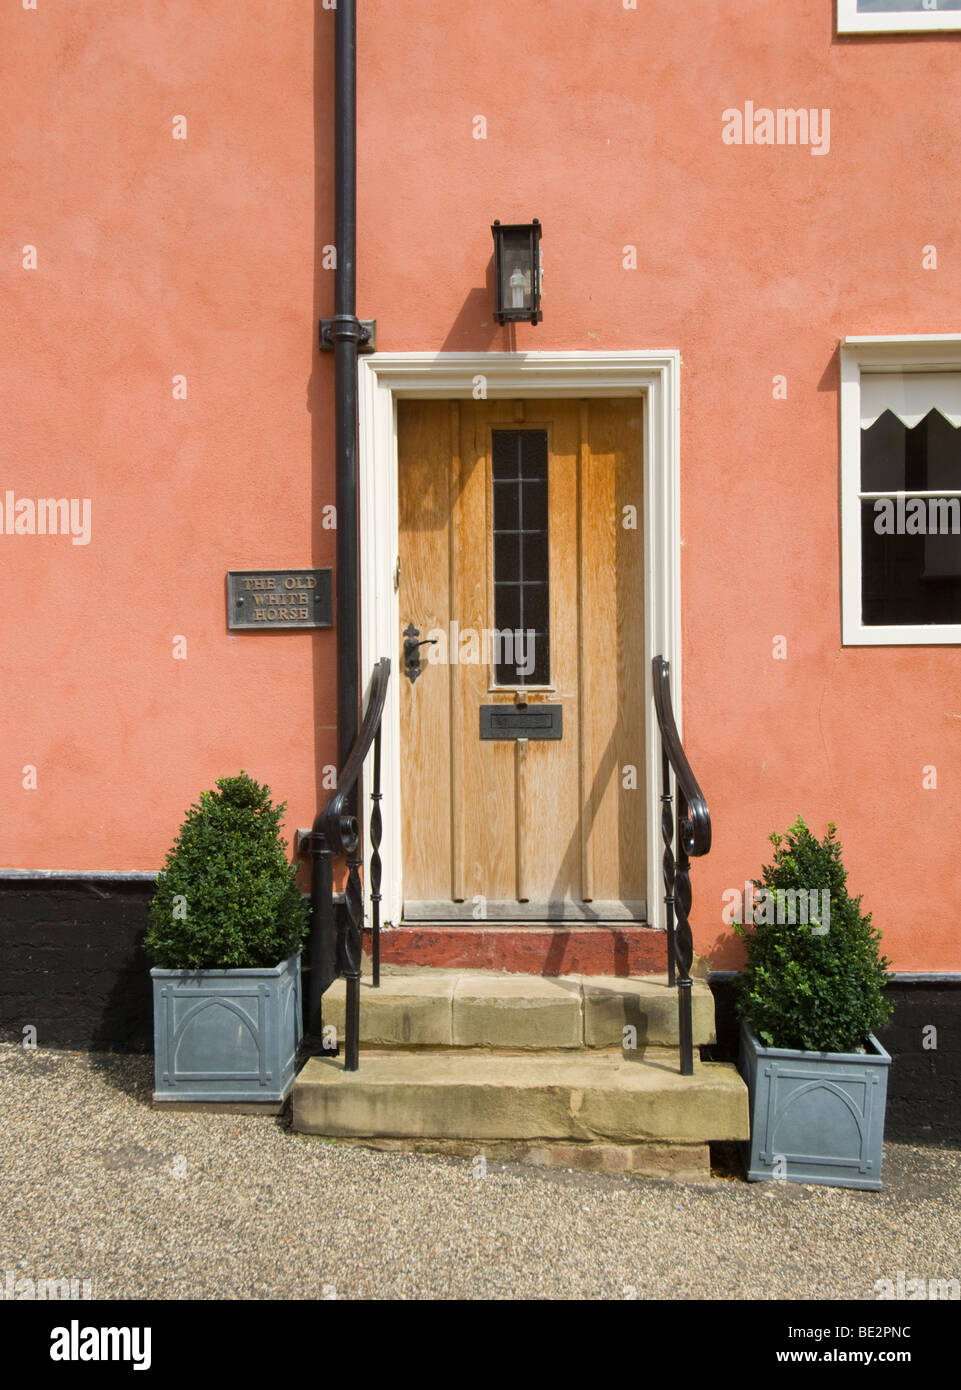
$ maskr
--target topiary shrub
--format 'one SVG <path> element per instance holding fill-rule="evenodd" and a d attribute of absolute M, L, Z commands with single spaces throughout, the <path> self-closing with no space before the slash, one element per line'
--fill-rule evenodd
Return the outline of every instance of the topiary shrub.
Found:
<path fill-rule="evenodd" d="M 867 1035 L 877 1030 L 889 1017 L 894 1006 L 884 995 L 889 959 L 879 953 L 880 932 L 871 925 L 871 915 L 860 913 L 861 897 L 850 897 L 835 826 L 829 823 L 827 835 L 819 842 L 800 815 L 783 836 L 775 832 L 769 838 L 774 846 L 774 862 L 763 867 L 763 905 L 745 914 L 749 922 L 734 926 L 747 948 L 747 968 L 738 982 L 737 1012 L 765 1046 L 823 1052 L 851 1052 L 865 1047 Z M 796 909 L 793 923 L 789 919 L 790 893 L 817 891 L 806 923 L 798 919 L 804 914 Z M 772 910 L 780 890 L 785 911 Z M 824 890 L 828 890 L 827 911 L 821 911 Z"/>
<path fill-rule="evenodd" d="M 218 779 L 216 791 L 205 791 L 189 811 L 159 877 L 149 911 L 150 925 L 143 944 L 155 967 L 193 970 L 273 967 L 293 955 L 304 943 L 309 909 L 295 883 L 296 869 L 287 864 L 286 845 L 279 828 L 287 803 L 272 806 L 270 792 L 242 771 L 237 776 Z"/>

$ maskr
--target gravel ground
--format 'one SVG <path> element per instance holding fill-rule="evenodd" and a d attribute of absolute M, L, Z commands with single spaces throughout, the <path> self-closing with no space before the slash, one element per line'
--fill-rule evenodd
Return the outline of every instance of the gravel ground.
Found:
<path fill-rule="evenodd" d="M 888 1145 L 881 1193 L 715 1178 L 698 1184 L 565 1173 L 491 1164 L 482 1179 L 468 1160 L 382 1153 L 292 1133 L 283 1118 L 163 1113 L 151 1109 L 151 1058 L 27 1050 L 0 1043 L 0 1278 L 89 1278 L 92 1298 L 229 1299 L 311 1298 L 872 1299 L 881 1278 L 961 1278 L 961 1150 Z"/>

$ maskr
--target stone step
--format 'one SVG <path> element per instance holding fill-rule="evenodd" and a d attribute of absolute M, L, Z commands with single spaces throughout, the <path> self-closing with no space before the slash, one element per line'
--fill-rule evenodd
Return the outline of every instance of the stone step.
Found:
<path fill-rule="evenodd" d="M 346 1072 L 337 1058 L 310 1058 L 293 1085 L 292 1100 L 293 1128 L 299 1132 L 336 1137 L 430 1141 L 513 1142 L 528 1146 L 565 1144 L 587 1146 L 696 1145 L 745 1139 L 749 1133 L 747 1091 L 733 1064 L 695 1062 L 694 1076 L 680 1076 L 678 1053 L 670 1049 L 648 1049 L 624 1056 L 608 1052 L 546 1052 L 528 1055 L 430 1050 L 418 1052 L 370 1051 L 362 1055 L 358 1072 Z"/>
<path fill-rule="evenodd" d="M 383 974 L 376 990 L 367 978 L 361 982 L 360 1039 L 362 1046 L 516 1049 L 630 1049 L 678 1045 L 678 990 L 668 987 L 666 975 L 630 979 L 576 974 L 557 977 L 423 969 L 412 973 Z M 705 981 L 695 980 L 691 986 L 694 1046 L 715 1042 L 713 996 Z M 336 1027 L 338 1038 L 343 1039 L 346 984 L 338 979 L 324 996 L 323 1023 Z"/>
<path fill-rule="evenodd" d="M 385 964 L 453 969 L 483 969 L 514 973 L 557 976 L 574 973 L 628 977 L 667 970 L 666 932 L 648 926 L 625 924 L 576 924 L 542 926 L 529 923 L 487 925 L 439 924 L 406 924 L 381 930 L 381 961 Z M 370 951 L 370 932 L 364 932 L 364 950 Z"/>

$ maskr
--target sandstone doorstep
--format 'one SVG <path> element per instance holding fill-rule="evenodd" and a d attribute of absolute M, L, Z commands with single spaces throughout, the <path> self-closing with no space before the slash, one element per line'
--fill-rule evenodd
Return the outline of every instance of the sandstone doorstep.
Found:
<path fill-rule="evenodd" d="M 631 980 L 581 975 L 553 977 L 423 969 L 409 974 L 384 974 L 377 990 L 366 980 L 361 983 L 361 1047 L 477 1047 L 527 1050 L 598 1048 L 631 1049 L 678 1044 L 677 991 L 667 986 L 666 975 Z M 713 999 L 706 982 L 696 980 L 691 988 L 695 1047 L 715 1041 Z M 345 983 L 337 980 L 324 997 L 324 1024 L 332 1024 L 343 1038 Z"/>
<path fill-rule="evenodd" d="M 581 1047 L 583 1038 L 582 986 L 577 978 L 548 979 L 534 976 L 466 974 L 458 976 L 452 999 L 452 1042 L 454 1046 L 545 1049 Z"/>
<path fill-rule="evenodd" d="M 622 1144 L 597 1142 L 485 1141 L 481 1144 L 465 1140 L 366 1138 L 340 1140 L 345 1143 L 386 1152 L 428 1153 L 471 1160 L 474 1176 L 486 1176 L 486 1169 L 478 1166 L 478 1158 L 493 1164 L 517 1163 L 531 1166 L 619 1175 L 638 1175 L 669 1178 L 682 1181 L 703 1181 L 711 1176 L 711 1158 L 709 1144 L 684 1143 L 672 1144 L 649 1142 Z"/>
<path fill-rule="evenodd" d="M 423 1140 L 540 1141 L 540 1148 L 557 1142 L 695 1144 L 746 1138 L 749 1131 L 746 1087 L 732 1065 L 696 1062 L 693 1077 L 680 1076 L 676 1051 L 651 1048 L 628 1057 L 601 1051 L 543 1052 L 526 1055 L 445 1050 L 371 1052 L 362 1057 L 360 1071 L 347 1073 L 337 1059 L 311 1058 L 293 1087 L 293 1126 L 299 1132 L 355 1138 L 373 1137 Z"/>

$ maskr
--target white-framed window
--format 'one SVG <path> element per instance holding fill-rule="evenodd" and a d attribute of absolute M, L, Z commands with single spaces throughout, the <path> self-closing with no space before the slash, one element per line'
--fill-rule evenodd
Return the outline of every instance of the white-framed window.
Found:
<path fill-rule="evenodd" d="M 929 32 L 961 30 L 961 0 L 837 0 L 837 33 L 886 33 Z"/>
<path fill-rule="evenodd" d="M 961 644 L 961 337 L 915 336 L 911 337 L 848 337 L 841 343 L 841 468 L 842 638 L 845 645 Z"/>

